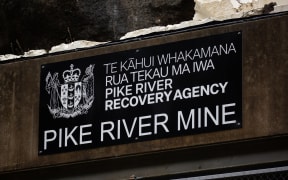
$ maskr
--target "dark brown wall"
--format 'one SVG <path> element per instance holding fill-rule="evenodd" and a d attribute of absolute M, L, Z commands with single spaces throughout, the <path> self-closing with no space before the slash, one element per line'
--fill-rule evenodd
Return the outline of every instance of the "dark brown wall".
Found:
<path fill-rule="evenodd" d="M 230 142 L 245 141 L 253 139 L 262 139 L 281 136 L 287 139 L 288 131 L 288 98 L 287 94 L 288 90 L 288 75 L 287 71 L 288 67 L 288 14 L 271 17 L 267 17 L 262 19 L 250 19 L 216 27 L 212 27 L 200 30 L 196 30 L 139 41 L 128 42 L 120 44 L 58 55 L 53 55 L 45 57 L 22 61 L 0 64 L 0 172 L 36 168 L 78 162 L 83 162 L 102 159 L 102 160 L 109 159 L 131 155 L 135 156 L 148 153 L 164 151 Z M 129 49 L 139 48 L 154 45 L 183 40 L 209 36 L 214 34 L 218 34 L 242 30 L 243 38 L 243 128 L 239 129 L 165 139 L 99 148 L 59 154 L 42 156 L 38 156 L 39 90 L 40 68 L 41 64 L 68 60 Z"/>

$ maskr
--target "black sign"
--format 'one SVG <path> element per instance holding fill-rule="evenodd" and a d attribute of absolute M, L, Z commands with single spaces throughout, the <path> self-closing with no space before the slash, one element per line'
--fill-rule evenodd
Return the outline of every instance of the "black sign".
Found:
<path fill-rule="evenodd" d="M 238 128 L 242 127 L 242 32 L 234 32 L 208 37 L 188 40 L 161 45 L 141 48 L 57 63 L 46 64 L 41 66 L 39 137 L 39 154 L 47 154 L 99 147 L 179 136 Z"/>

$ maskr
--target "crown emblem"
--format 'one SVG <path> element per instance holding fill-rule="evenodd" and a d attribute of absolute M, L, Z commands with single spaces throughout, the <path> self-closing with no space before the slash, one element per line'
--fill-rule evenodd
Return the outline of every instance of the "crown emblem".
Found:
<path fill-rule="evenodd" d="M 72 63 L 70 66 L 70 70 L 65 70 L 62 75 L 63 79 L 64 79 L 65 83 L 72 82 L 76 82 L 78 81 L 81 74 L 81 70 L 78 68 L 74 69 L 73 70 L 74 66 Z"/>

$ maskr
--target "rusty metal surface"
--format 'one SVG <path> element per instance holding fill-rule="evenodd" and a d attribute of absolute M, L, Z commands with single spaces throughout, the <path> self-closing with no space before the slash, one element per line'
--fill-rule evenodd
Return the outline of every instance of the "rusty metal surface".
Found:
<path fill-rule="evenodd" d="M 287 81 L 288 77 L 288 32 L 288 15 L 283 15 L 246 22 L 237 23 L 219 27 L 213 27 L 205 29 L 193 31 L 138 41 L 129 42 L 121 44 L 75 52 L 4 64 L 0 64 L 0 172 L 19 170 L 86 161 L 104 159 L 155 152 L 213 144 L 269 137 L 274 136 L 288 135 L 288 114 L 287 110 L 288 104 L 288 85 Z M 165 139 L 113 146 L 45 156 L 38 156 L 39 90 L 40 68 L 42 64 L 67 60 L 120 51 L 133 48 L 138 48 L 182 40 L 202 37 L 234 31 L 242 31 L 243 37 L 243 128 L 239 129 Z"/>

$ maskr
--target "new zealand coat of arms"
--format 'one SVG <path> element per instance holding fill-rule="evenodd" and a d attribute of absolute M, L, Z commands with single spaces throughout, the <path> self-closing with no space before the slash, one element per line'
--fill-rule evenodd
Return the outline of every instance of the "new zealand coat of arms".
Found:
<path fill-rule="evenodd" d="M 74 69 L 74 65 L 72 63 L 70 66 L 70 70 L 65 70 L 62 75 L 64 82 L 63 84 L 60 83 L 57 71 L 52 76 L 49 71 L 46 77 L 46 88 L 45 86 L 47 92 L 50 96 L 50 103 L 48 104 L 48 108 L 54 119 L 59 118 L 73 118 L 79 115 L 86 114 L 91 107 L 94 100 L 94 73 L 93 75 L 94 64 L 87 67 L 85 71 L 85 75 L 81 76 L 81 70 L 78 68 Z"/>

